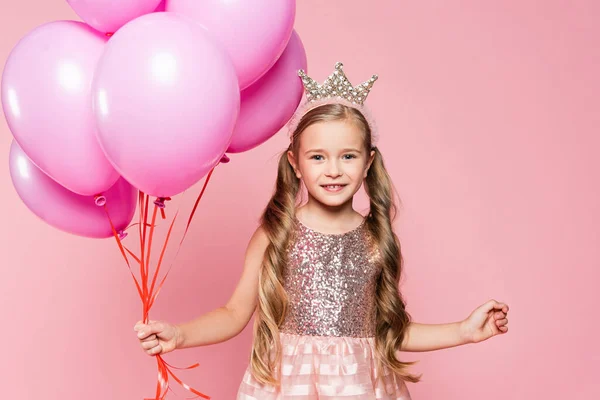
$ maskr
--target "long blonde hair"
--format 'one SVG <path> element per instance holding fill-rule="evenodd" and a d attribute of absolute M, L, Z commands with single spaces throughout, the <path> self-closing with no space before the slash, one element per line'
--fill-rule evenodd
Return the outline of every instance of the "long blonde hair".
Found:
<path fill-rule="evenodd" d="M 400 347 L 411 319 L 405 308 L 405 303 L 398 289 L 403 267 L 400 243 L 391 226 L 397 210 L 392 182 L 386 170 L 380 150 L 372 145 L 371 129 L 366 119 L 357 109 L 340 104 L 326 104 L 313 109 L 304 115 L 292 135 L 290 146 L 280 155 L 275 191 L 262 215 L 261 222 L 270 242 L 265 251 L 264 260 L 259 272 L 259 299 L 254 325 L 254 339 L 250 362 L 251 372 L 259 382 L 278 386 L 280 382 L 279 364 L 283 355 L 279 338 L 279 328 L 283 322 L 287 311 L 287 297 L 283 284 L 283 271 L 287 260 L 286 255 L 295 223 L 295 214 L 300 188 L 300 182 L 287 158 L 287 150 L 291 150 L 297 157 L 300 136 L 307 127 L 317 122 L 346 120 L 357 124 L 364 133 L 364 147 L 368 156 L 373 149 L 375 156 L 364 182 L 367 195 L 370 199 L 370 211 L 366 224 L 368 230 L 380 252 L 381 273 L 378 278 L 376 293 L 376 328 L 375 345 L 379 371 L 385 365 L 404 380 L 415 383 L 420 381 L 421 375 L 415 376 L 408 373 L 408 367 L 416 362 L 400 362 L 394 354 Z"/>

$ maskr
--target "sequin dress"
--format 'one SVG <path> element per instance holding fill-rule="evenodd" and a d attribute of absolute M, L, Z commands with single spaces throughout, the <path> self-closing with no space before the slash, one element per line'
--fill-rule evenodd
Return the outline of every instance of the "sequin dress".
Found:
<path fill-rule="evenodd" d="M 288 295 L 288 311 L 280 332 L 283 355 L 281 367 L 282 379 L 280 389 L 258 383 L 252 376 L 248 367 L 243 377 L 237 396 L 237 400 L 315 400 L 319 399 L 368 400 L 410 400 L 410 394 L 404 381 L 386 368 L 382 371 L 377 370 L 375 363 L 375 281 L 380 272 L 374 261 L 376 253 L 367 233 L 366 218 L 356 229 L 340 234 L 325 234 L 309 228 L 296 219 L 295 238 L 290 245 L 284 277 L 284 286 Z M 377 375 L 381 377 L 375 385 Z"/>

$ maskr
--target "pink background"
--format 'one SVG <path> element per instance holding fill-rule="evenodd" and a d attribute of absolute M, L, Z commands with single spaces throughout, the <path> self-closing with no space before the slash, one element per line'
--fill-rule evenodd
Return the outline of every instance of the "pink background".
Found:
<path fill-rule="evenodd" d="M 338 59 L 344 62 L 351 81 L 366 80 L 373 72 L 381 76 L 369 99 L 381 129 L 381 148 L 404 205 L 396 222 L 406 261 L 406 274 L 402 287 L 415 322 L 440 323 L 463 319 L 477 306 L 491 298 L 510 304 L 509 333 L 480 344 L 427 353 L 405 353 L 405 360 L 421 360 L 413 370 L 424 375 L 422 383 L 408 385 L 415 399 L 599 399 L 598 293 L 600 249 L 598 245 L 600 160 L 597 156 L 599 123 L 600 3 L 593 1 L 456 1 L 400 1 L 298 0 L 296 27 L 307 49 L 310 74 L 322 81 Z M 2 203 L 0 313 L 3 360 L 0 364 L 3 397 L 13 399 L 139 399 L 153 395 L 157 375 L 154 360 L 141 352 L 132 328 L 141 315 L 138 297 L 113 240 L 97 241 L 64 234 L 42 223 L 22 204 L 11 184 L 7 168 L 10 133 L 5 122 L 0 124 L 0 184 Z M 217 167 L 189 236 L 151 316 L 179 323 L 224 304 L 237 282 L 247 242 L 273 187 L 277 153 L 288 144 L 283 132 L 259 148 L 233 157 L 231 163 Z M 217 399 L 233 399 L 250 353 L 251 325 L 239 336 L 223 344 L 168 354 L 167 361 L 181 367 L 199 361 L 200 369 L 179 374 L 186 382 Z M 19 0 L 5 3 L 0 14 L 0 59 L 3 65 L 12 46 L 31 29 L 47 21 L 77 18 L 64 0 Z M 199 185 L 183 200 L 188 211 Z M 356 206 L 363 212 L 366 204 L 362 195 Z M 171 216 L 178 201 L 168 205 Z"/>

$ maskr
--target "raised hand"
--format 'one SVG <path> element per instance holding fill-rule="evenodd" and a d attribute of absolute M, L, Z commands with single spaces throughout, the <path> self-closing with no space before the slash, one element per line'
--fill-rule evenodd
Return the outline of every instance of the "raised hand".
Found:
<path fill-rule="evenodd" d="M 498 302 L 492 299 L 475 309 L 468 318 L 461 322 L 463 335 L 469 343 L 477 343 L 488 339 L 496 335 L 508 333 L 508 322 L 507 315 L 509 308 L 507 304 Z"/>

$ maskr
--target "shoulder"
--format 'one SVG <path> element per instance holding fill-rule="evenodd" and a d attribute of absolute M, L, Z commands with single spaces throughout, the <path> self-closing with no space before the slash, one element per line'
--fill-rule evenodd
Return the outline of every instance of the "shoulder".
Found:
<path fill-rule="evenodd" d="M 265 229 L 264 229 L 263 225 L 259 225 L 254 232 L 249 241 L 248 246 L 248 251 L 255 250 L 260 250 L 264 251 L 270 242 L 270 240 Z"/>
<path fill-rule="evenodd" d="M 262 224 L 257 227 L 249 241 L 248 248 L 256 249 L 256 248 L 260 249 L 264 252 L 268 246 L 272 243 L 272 238 L 267 230 Z M 289 233 L 289 235 L 287 238 L 285 246 L 288 253 L 292 248 L 297 238 L 299 225 L 296 223 Z"/>

